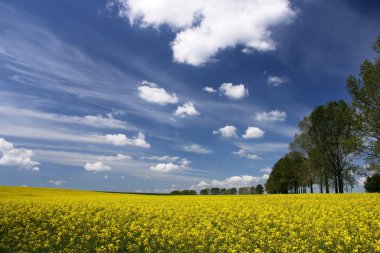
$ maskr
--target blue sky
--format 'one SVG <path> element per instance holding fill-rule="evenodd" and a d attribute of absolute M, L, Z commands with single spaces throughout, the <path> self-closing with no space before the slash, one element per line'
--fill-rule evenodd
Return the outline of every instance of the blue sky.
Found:
<path fill-rule="evenodd" d="M 346 90 L 345 81 L 349 74 L 357 74 L 362 59 L 375 57 L 369 47 L 379 33 L 380 17 L 380 4 L 373 1 L 290 1 L 284 0 L 262 1 L 195 1 L 177 0 L 157 1 L 141 0 L 33 1 L 5 0 L 0 2 L 0 185 L 21 185 L 119 191 L 165 192 L 177 189 L 218 186 L 225 187 L 264 184 L 272 165 L 288 150 L 288 146 L 297 130 L 298 121 L 311 112 L 314 107 L 331 100 L 344 99 L 349 102 L 350 98 Z"/>

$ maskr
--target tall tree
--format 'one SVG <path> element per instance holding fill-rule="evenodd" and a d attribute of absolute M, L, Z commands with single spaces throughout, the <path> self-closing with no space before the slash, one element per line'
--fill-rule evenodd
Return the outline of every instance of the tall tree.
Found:
<path fill-rule="evenodd" d="M 372 47 L 377 56 L 373 62 L 366 60 L 361 64 L 359 77 L 357 77 L 350 75 L 347 80 L 347 88 L 352 97 L 352 102 L 358 112 L 358 120 L 361 124 L 359 130 L 361 131 L 363 140 L 361 150 L 365 154 L 368 161 L 372 163 L 372 167 L 379 172 L 380 170 L 380 34 Z"/>
<path fill-rule="evenodd" d="M 351 184 L 353 175 L 352 172 L 356 167 L 352 163 L 353 158 L 358 146 L 357 126 L 355 122 L 355 113 L 354 109 L 347 105 L 342 99 L 338 101 L 335 101 L 319 106 L 311 113 L 310 118 L 311 123 L 309 131 L 312 142 L 316 145 L 321 153 L 321 158 L 326 160 L 331 170 L 330 173 L 332 176 L 335 189 L 335 193 L 344 193 L 345 182 Z"/>

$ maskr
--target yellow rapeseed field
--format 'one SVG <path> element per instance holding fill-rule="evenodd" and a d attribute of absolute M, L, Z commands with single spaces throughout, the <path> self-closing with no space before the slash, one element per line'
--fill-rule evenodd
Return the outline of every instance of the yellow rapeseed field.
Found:
<path fill-rule="evenodd" d="M 260 195 L 238 196 L 157 196 L 101 193 L 80 191 L 11 187 L 0 187 L 0 252 L 380 252 L 380 194 L 304 195 Z"/>

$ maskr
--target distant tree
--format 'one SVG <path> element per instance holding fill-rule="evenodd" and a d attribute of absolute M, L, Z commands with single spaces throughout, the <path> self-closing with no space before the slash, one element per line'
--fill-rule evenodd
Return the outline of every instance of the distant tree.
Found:
<path fill-rule="evenodd" d="M 186 190 L 186 189 L 181 191 L 179 190 L 175 190 L 170 193 L 172 195 L 195 195 L 198 193 L 194 190 Z"/>
<path fill-rule="evenodd" d="M 264 187 L 260 184 L 259 184 L 256 186 L 256 190 L 257 194 L 263 194 L 264 192 Z"/>
<path fill-rule="evenodd" d="M 250 193 L 250 188 L 248 187 L 240 187 L 238 191 L 239 194 L 242 195 L 246 195 Z"/>
<path fill-rule="evenodd" d="M 204 188 L 206 189 L 202 189 L 200 192 L 201 195 L 209 195 L 210 193 L 210 189 L 208 188 Z"/>
<path fill-rule="evenodd" d="M 257 191 L 255 186 L 251 186 L 250 189 L 250 194 L 257 194 Z"/>
<path fill-rule="evenodd" d="M 229 189 L 229 193 L 232 195 L 236 195 L 237 193 L 237 189 L 234 187 Z"/>
<path fill-rule="evenodd" d="M 181 191 L 179 190 L 175 190 L 170 193 L 172 195 L 180 195 L 181 193 Z"/>
<path fill-rule="evenodd" d="M 364 184 L 364 189 L 365 187 L 366 192 L 379 192 L 380 194 L 380 173 L 375 173 L 375 174 L 369 177 L 367 177 L 367 179 Z"/>
<path fill-rule="evenodd" d="M 367 161 L 373 164 L 371 168 L 380 173 L 380 34 L 372 47 L 377 56 L 373 62 L 366 60 L 361 64 L 359 76 L 358 78 L 352 75 L 349 76 L 347 80 L 347 88 L 352 97 L 352 102 L 358 112 L 358 116 L 357 119 L 360 124 L 358 128 L 362 135 L 362 143 L 360 151 L 366 155 Z"/>
<path fill-rule="evenodd" d="M 215 195 L 220 195 L 221 191 L 220 188 L 216 187 L 210 189 L 210 194 Z"/>
<path fill-rule="evenodd" d="M 221 188 L 220 193 L 222 195 L 226 195 L 227 193 L 227 192 L 226 188 Z"/>

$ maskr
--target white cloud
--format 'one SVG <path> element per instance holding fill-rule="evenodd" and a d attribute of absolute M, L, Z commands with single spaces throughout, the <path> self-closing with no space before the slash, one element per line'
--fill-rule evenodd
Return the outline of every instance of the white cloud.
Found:
<path fill-rule="evenodd" d="M 366 177 L 361 177 L 357 179 L 357 183 L 361 186 L 364 186 L 364 184 L 367 179 Z"/>
<path fill-rule="evenodd" d="M 90 163 L 86 163 L 84 167 L 86 169 L 84 170 L 91 171 L 96 171 L 100 172 L 103 171 L 107 171 L 111 170 L 111 167 L 103 163 L 104 162 L 96 161 L 98 162 Z"/>
<path fill-rule="evenodd" d="M 174 162 L 180 159 L 180 157 L 163 156 L 162 156 L 153 156 L 149 157 L 142 157 L 141 159 L 153 160 L 160 161 L 165 161 Z"/>
<path fill-rule="evenodd" d="M 163 172 L 170 172 L 176 170 L 177 170 L 181 167 L 180 166 L 172 163 L 160 163 L 150 167 L 150 170 L 154 171 Z"/>
<path fill-rule="evenodd" d="M 237 137 L 236 131 L 237 131 L 236 127 L 231 125 L 228 125 L 224 127 L 217 130 L 215 130 L 214 129 L 213 134 L 220 134 L 222 136 L 227 138 L 232 137 Z"/>
<path fill-rule="evenodd" d="M 37 171 L 40 169 L 36 166 L 39 165 L 39 162 L 33 161 L 31 157 L 34 155 L 32 150 L 22 148 L 20 149 L 14 148 L 14 145 L 11 143 L 2 138 L 0 138 L 0 151 L 2 155 L 0 159 L 0 165 L 9 166 L 17 166 L 21 168 L 35 170 L 33 171 Z"/>
<path fill-rule="evenodd" d="M 162 105 L 171 104 L 175 104 L 179 101 L 175 93 L 169 94 L 164 88 L 160 88 L 154 83 L 146 81 L 143 81 L 139 87 L 138 88 L 139 96 L 144 100 L 150 103 L 151 103 Z"/>
<path fill-rule="evenodd" d="M 53 185 L 59 186 L 67 182 L 63 180 L 49 180 L 48 183 L 55 184 Z"/>
<path fill-rule="evenodd" d="M 182 147 L 182 150 L 189 152 L 197 153 L 200 154 L 209 154 L 213 152 L 209 149 L 197 144 L 192 144 L 190 145 L 186 145 Z"/>
<path fill-rule="evenodd" d="M 232 83 L 223 83 L 219 88 L 219 92 L 223 95 L 224 95 L 231 99 L 236 100 L 242 99 L 243 97 L 248 96 L 249 93 L 247 88 L 245 88 L 244 84 L 233 85 Z"/>
<path fill-rule="evenodd" d="M 270 175 L 268 174 L 263 174 L 262 179 L 267 180 L 268 180 Z"/>
<path fill-rule="evenodd" d="M 133 145 L 139 147 L 145 148 L 149 148 L 151 145 L 145 141 L 145 136 L 143 133 L 139 132 L 137 136 L 132 139 L 129 139 L 126 135 L 122 134 L 108 134 L 100 137 L 100 139 L 104 141 L 104 142 L 111 143 L 118 146 Z"/>
<path fill-rule="evenodd" d="M 151 0 L 115 0 L 111 3 L 119 7 L 119 15 L 122 17 L 128 17 L 130 23 L 139 25 L 142 28 L 153 27 L 158 29 L 161 25 L 168 25 L 176 32 L 176 36 L 171 45 L 173 52 L 174 61 L 198 66 L 207 62 L 219 52 L 224 49 L 242 45 L 249 50 L 266 51 L 275 49 L 275 44 L 271 37 L 270 28 L 280 24 L 289 23 L 297 13 L 291 9 L 289 0 L 273 0 L 269 1 L 253 0 L 211 0 L 207 1 L 201 0 L 155 0 L 153 5 Z"/>
<path fill-rule="evenodd" d="M 288 78 L 284 77 L 274 76 L 269 75 L 268 78 L 267 83 L 272 86 L 275 87 L 276 87 L 288 81 Z"/>
<path fill-rule="evenodd" d="M 247 175 L 243 175 L 241 176 L 233 176 L 229 178 L 227 178 L 223 180 L 218 180 L 202 181 L 197 184 L 197 186 L 201 188 L 212 187 L 229 188 L 236 187 L 251 186 L 256 184 L 260 181 L 261 177 L 251 176 Z"/>
<path fill-rule="evenodd" d="M 270 122 L 277 121 L 285 121 L 287 116 L 285 111 L 273 110 L 274 111 L 258 113 L 256 115 L 256 120 L 261 121 L 259 122 L 268 121 L 272 121 Z"/>
<path fill-rule="evenodd" d="M 243 149 L 241 149 L 238 151 L 232 153 L 240 157 L 244 157 L 252 160 L 257 160 L 262 158 L 258 156 L 258 155 L 250 153 L 247 151 Z"/>
<path fill-rule="evenodd" d="M 182 105 L 183 106 L 178 106 L 175 112 L 174 113 L 175 116 L 179 117 L 194 116 L 199 115 L 201 114 L 197 111 L 192 102 L 188 102 Z"/>
<path fill-rule="evenodd" d="M 215 93 L 218 91 L 213 88 L 208 86 L 207 86 L 203 88 L 203 90 L 209 93 Z"/>
<path fill-rule="evenodd" d="M 267 173 L 269 174 L 272 170 L 272 168 L 271 167 L 267 167 L 267 168 L 260 169 L 260 172 Z"/>
<path fill-rule="evenodd" d="M 246 130 L 245 134 L 242 136 L 244 139 L 259 138 L 263 137 L 264 133 L 264 131 L 256 127 L 248 127 Z"/>
<path fill-rule="evenodd" d="M 177 164 L 172 162 L 168 163 L 159 163 L 155 165 L 150 166 L 150 170 L 154 171 L 163 172 L 172 172 L 172 171 L 188 169 L 191 162 L 185 158 L 180 159 Z"/>
<path fill-rule="evenodd" d="M 130 156 L 125 155 L 121 154 L 117 154 L 116 156 L 106 156 L 100 157 L 100 160 L 111 161 L 118 161 L 126 159 L 130 160 L 131 159 L 133 158 Z"/>

